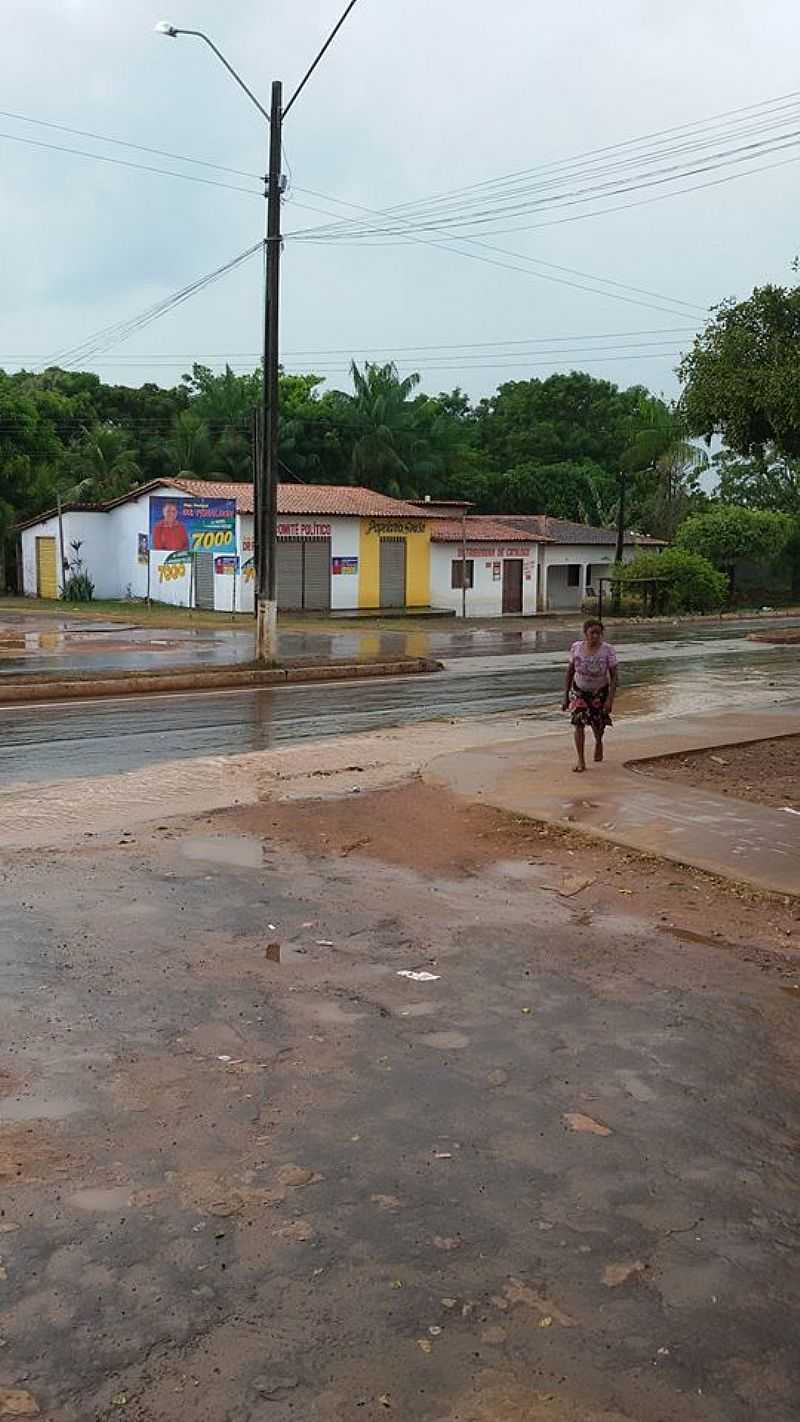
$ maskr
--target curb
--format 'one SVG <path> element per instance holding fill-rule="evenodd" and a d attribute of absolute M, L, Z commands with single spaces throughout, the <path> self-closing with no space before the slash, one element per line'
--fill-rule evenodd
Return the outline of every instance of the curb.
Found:
<path fill-rule="evenodd" d="M 334 664 L 272 668 L 265 670 L 236 670 L 124 674 L 89 680 L 76 679 L 60 681 L 50 680 L 0 682 L 0 706 L 21 703 L 87 699 L 166 692 L 240 688 L 258 688 L 303 683 L 342 681 L 432 673 L 443 669 L 441 662 L 421 658 L 379 663 Z"/>

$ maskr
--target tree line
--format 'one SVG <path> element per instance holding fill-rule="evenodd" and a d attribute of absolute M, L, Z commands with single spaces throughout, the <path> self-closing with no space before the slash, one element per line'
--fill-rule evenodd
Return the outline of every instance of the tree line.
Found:
<path fill-rule="evenodd" d="M 606 526 L 615 523 L 624 487 L 626 527 L 673 542 L 677 534 L 729 575 L 741 556 L 783 556 L 792 566 L 793 592 L 800 593 L 800 289 L 765 286 L 743 302 L 718 306 L 679 368 L 682 396 L 672 404 L 639 385 L 623 388 L 582 371 L 504 382 L 492 395 L 474 402 L 459 388 L 433 395 L 422 392 L 418 375 L 401 377 L 393 363 L 351 365 L 352 390 L 327 389 L 318 374 L 280 374 L 280 458 L 282 479 L 324 483 L 359 483 L 400 498 L 467 499 L 483 513 L 541 513 Z M 0 540 L 10 549 L 16 523 L 54 505 L 57 496 L 95 503 L 123 494 L 139 482 L 180 473 L 234 480 L 252 478 L 253 427 L 260 396 L 260 370 L 238 375 L 228 366 L 221 374 L 197 363 L 174 387 L 107 385 L 96 373 L 60 370 L 0 372 Z M 754 513 L 780 515 L 781 523 L 752 519 Z M 707 451 L 715 435 L 724 443 L 712 458 Z"/>

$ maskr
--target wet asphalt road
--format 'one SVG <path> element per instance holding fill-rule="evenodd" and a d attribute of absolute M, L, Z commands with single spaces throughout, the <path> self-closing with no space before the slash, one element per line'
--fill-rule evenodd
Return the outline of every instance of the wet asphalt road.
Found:
<path fill-rule="evenodd" d="M 180 759 L 261 751 L 272 747 L 438 719 L 512 715 L 539 720 L 557 719 L 563 675 L 564 651 L 554 649 L 524 657 L 517 653 L 453 658 L 441 674 L 366 682 L 285 687 L 259 691 L 226 691 L 0 709 L 0 786 L 107 775 Z M 717 706 L 761 705 L 797 696 L 797 648 L 747 642 L 744 633 L 726 634 L 619 642 L 623 689 L 617 705 L 618 715 L 670 715 Z"/>
<path fill-rule="evenodd" d="M 80 672 L 158 670 L 168 667 L 219 666 L 248 663 L 253 656 L 253 635 L 250 627 L 160 629 L 146 626 L 32 617 L 5 612 L 0 615 L 0 676 L 76 671 Z M 558 623 L 533 619 L 463 625 L 458 619 L 400 622 L 394 627 L 361 623 L 348 627 L 290 626 L 279 630 L 279 654 L 284 660 L 329 661 L 395 660 L 399 657 L 421 657 L 445 660 L 497 656 L 527 656 L 567 649 L 579 631 L 580 615 L 576 613 L 571 621 L 566 617 Z M 740 637 L 755 629 L 800 626 L 800 618 L 760 618 L 733 623 L 641 626 L 629 625 L 616 629 L 619 642 L 654 644 L 695 644 Z"/>

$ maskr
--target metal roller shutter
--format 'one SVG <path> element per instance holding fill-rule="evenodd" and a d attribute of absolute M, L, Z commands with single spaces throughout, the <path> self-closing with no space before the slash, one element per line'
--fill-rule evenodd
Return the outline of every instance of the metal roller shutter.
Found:
<path fill-rule="evenodd" d="M 380 607 L 405 607 L 406 591 L 406 543 L 403 537 L 388 537 L 380 539 Z"/>
<path fill-rule="evenodd" d="M 213 611 L 215 607 L 214 594 L 215 590 L 214 556 L 213 552 L 200 552 L 195 555 L 194 562 L 195 592 L 195 606 L 199 609 Z"/>
<path fill-rule="evenodd" d="M 331 605 L 330 540 L 326 539 L 306 540 L 303 545 L 304 558 L 303 579 L 303 607 L 307 610 L 329 610 Z"/>
<path fill-rule="evenodd" d="M 278 608 L 286 610 L 298 610 L 303 608 L 303 545 L 301 540 L 282 539 L 277 542 L 277 594 Z"/>

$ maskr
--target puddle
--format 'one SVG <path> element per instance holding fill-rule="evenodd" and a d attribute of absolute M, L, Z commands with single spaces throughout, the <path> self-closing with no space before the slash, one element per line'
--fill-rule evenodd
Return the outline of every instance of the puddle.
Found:
<path fill-rule="evenodd" d="M 464 1034 L 457 1031 L 444 1031 L 425 1035 L 420 1040 L 424 1045 L 443 1050 L 461 1049 L 469 1046 L 469 1038 Z"/>
<path fill-rule="evenodd" d="M 362 1019 L 365 1014 L 357 1012 L 349 1012 L 343 1009 L 338 1003 L 322 1003 L 314 1009 L 314 1017 L 321 1022 L 338 1025 L 346 1025 Z"/>
<path fill-rule="evenodd" d="M 402 1017 L 420 1017 L 432 1015 L 439 1011 L 439 1005 L 434 1002 L 420 1002 L 403 1008 L 399 1014 Z"/>
<path fill-rule="evenodd" d="M 674 926 L 658 925 L 658 931 L 678 939 L 710 947 L 733 950 L 736 946 L 722 938 Z"/>
<path fill-rule="evenodd" d="M 192 836 L 180 842 L 179 851 L 184 857 L 194 860 L 241 868 L 261 868 L 263 863 L 263 847 L 261 841 L 248 836 L 238 835 L 212 836 Z"/>
<path fill-rule="evenodd" d="M 129 1208 L 131 1192 L 125 1186 L 115 1188 L 88 1188 L 77 1192 L 68 1197 L 67 1203 L 71 1206 L 87 1212 L 114 1212 Z"/>

